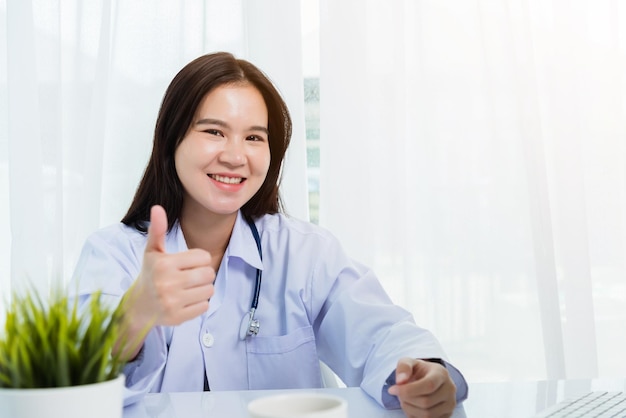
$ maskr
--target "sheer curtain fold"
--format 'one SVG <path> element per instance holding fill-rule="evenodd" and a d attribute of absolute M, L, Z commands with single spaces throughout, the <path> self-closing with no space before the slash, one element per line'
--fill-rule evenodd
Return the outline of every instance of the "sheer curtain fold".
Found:
<path fill-rule="evenodd" d="M 618 325 L 626 320 L 626 295 L 623 291 L 624 263 L 625 166 L 624 11 L 615 1 L 506 1 L 502 2 L 368 1 L 320 1 L 320 93 L 321 142 L 320 223 L 337 232 L 349 251 L 376 271 L 394 299 L 415 313 L 418 322 L 439 334 L 451 357 L 472 380 L 613 376 L 626 374 L 626 362 L 619 353 L 625 342 Z M 348 21 L 351 33 L 343 35 Z"/>
<path fill-rule="evenodd" d="M 285 167 L 284 200 L 295 216 L 306 217 L 305 159 L 299 22 L 300 10 L 297 2 L 276 1 L 264 2 L 264 8 L 249 0 L 230 1 L 172 2 L 168 0 L 146 0 L 127 2 L 112 0 L 85 2 L 78 0 L 0 0 L 0 32 L 3 56 L 0 81 L 2 101 L 0 120 L 7 123 L 0 132 L 0 189 L 5 197 L 0 204 L 0 247 L 4 255 L 0 261 L 0 308 L 8 295 L 29 279 L 43 292 L 68 281 L 85 238 L 97 228 L 119 221 L 130 203 L 150 153 L 154 126 L 161 99 L 169 82 L 183 65 L 205 52 L 226 51 L 251 60 L 268 73 L 284 95 L 294 118 L 294 136 L 290 159 L 296 162 Z M 284 37 L 282 48 L 259 47 L 278 44 Z M 254 19 L 246 17 L 254 12 Z"/>
<path fill-rule="evenodd" d="M 533 36 L 532 19 L 528 3 L 521 3 L 519 9 L 510 11 L 508 39 L 511 43 L 513 53 L 507 57 L 518 65 L 504 67 L 511 73 L 511 78 L 518 88 L 514 93 L 517 106 L 510 109 L 519 113 L 515 127 L 519 129 L 528 195 L 528 216 L 532 239 L 532 253 L 534 260 L 538 307 L 541 321 L 546 373 L 547 379 L 557 379 L 566 377 L 566 367 L 564 355 L 563 327 L 559 302 L 559 290 L 557 280 L 557 269 L 554 242 L 553 220 L 550 208 L 550 198 L 547 168 L 546 143 L 546 134 L 540 107 L 540 92 L 536 68 L 538 67 L 534 42 L 539 41 Z"/>
<path fill-rule="evenodd" d="M 47 285 L 46 259 L 42 257 L 30 257 L 34 254 L 43 254 L 45 250 L 45 229 L 40 210 L 44 205 L 44 197 L 42 180 L 43 154 L 41 143 L 42 127 L 39 121 L 44 110 L 39 95 L 39 86 L 37 82 L 37 70 L 35 24 L 33 17 L 33 4 L 29 1 L 8 3 L 7 11 L 13 14 L 17 19 L 6 19 L 7 47 L 7 80 L 13 80 L 6 86 L 7 108 L 7 135 L 16 141 L 7 142 L 7 170 L 8 192 L 15 195 L 15 199 L 7 199 L 8 207 L 14 215 L 10 220 L 8 229 L 12 238 L 10 242 L 11 248 L 4 258 L 9 258 L 12 266 L 23 260 L 29 260 L 27 269 L 5 268 L 6 276 L 13 286 L 27 281 L 37 288 Z M 11 161 L 21 161 L 14 165 Z M 29 191 L 22 194 L 22 190 Z"/>
<path fill-rule="evenodd" d="M 246 45 L 249 59 L 260 67 L 276 83 L 289 107 L 293 125 L 293 133 L 291 143 L 288 149 L 282 172 L 281 193 L 285 210 L 289 215 L 302 219 L 309 219 L 306 167 L 306 155 L 303 74 L 302 68 L 301 9 L 300 2 L 291 0 L 265 0 L 261 2 L 254 0 L 247 0 L 245 11 Z"/>

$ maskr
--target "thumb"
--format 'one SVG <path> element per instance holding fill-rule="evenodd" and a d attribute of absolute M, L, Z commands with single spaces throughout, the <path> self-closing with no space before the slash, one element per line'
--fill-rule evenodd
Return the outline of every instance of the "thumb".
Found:
<path fill-rule="evenodd" d="M 168 224 L 166 212 L 163 207 L 156 205 L 151 208 L 150 217 L 150 224 L 148 230 L 148 235 L 146 249 L 145 248 L 146 253 L 153 251 L 165 253 L 165 235 L 167 231 Z"/>
<path fill-rule="evenodd" d="M 402 358 L 398 361 L 396 371 L 396 384 L 403 384 L 409 381 L 413 373 L 413 368 L 416 362 L 414 359 L 406 357 L 408 358 Z"/>

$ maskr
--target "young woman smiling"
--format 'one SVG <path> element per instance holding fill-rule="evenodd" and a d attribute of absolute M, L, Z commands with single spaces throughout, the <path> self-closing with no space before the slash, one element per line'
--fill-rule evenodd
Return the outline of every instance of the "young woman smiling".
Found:
<path fill-rule="evenodd" d="M 459 371 L 446 361 L 444 352 L 432 334 L 416 325 L 410 313 L 392 303 L 371 270 L 350 258 L 329 230 L 282 214 L 279 191 L 281 165 L 291 137 L 291 122 L 287 106 L 269 79 L 255 65 L 224 52 L 199 57 L 180 70 L 167 89 L 157 120 L 151 157 L 130 208 L 120 223 L 99 230 L 87 239 L 73 278 L 82 304 L 99 289 L 113 302 L 125 305 L 129 340 L 150 329 L 138 350 L 128 350 L 126 402 L 130 403 L 149 392 L 322 387 L 320 360 L 326 363 L 349 386 L 359 386 L 386 408 L 402 408 L 409 417 L 447 417 L 467 395 L 467 384 Z"/>

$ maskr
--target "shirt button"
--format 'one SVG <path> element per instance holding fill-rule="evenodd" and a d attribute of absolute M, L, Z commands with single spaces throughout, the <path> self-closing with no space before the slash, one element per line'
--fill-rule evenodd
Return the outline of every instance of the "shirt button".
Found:
<path fill-rule="evenodd" d="M 207 333 L 203 335 L 202 340 L 203 345 L 208 348 L 212 347 L 214 344 L 214 337 L 211 333 Z"/>

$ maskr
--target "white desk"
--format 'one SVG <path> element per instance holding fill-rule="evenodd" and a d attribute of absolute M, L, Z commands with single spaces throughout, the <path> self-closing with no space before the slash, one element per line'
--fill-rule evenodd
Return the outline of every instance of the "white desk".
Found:
<path fill-rule="evenodd" d="M 163 418 L 167 417 L 190 418 L 248 418 L 247 406 L 250 401 L 258 397 L 274 395 L 280 393 L 301 391 L 323 393 L 328 393 L 340 396 L 348 400 L 348 418 L 399 418 L 405 416 L 401 410 L 385 410 L 359 388 L 329 388 L 327 389 L 246 391 L 232 391 L 185 393 L 155 394 L 149 394 L 138 403 L 125 408 L 123 418 Z M 461 405 L 454 414 L 453 418 L 466 418 Z"/>

